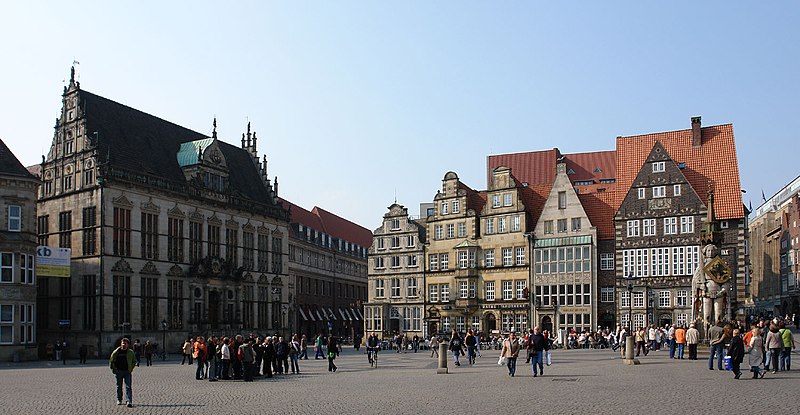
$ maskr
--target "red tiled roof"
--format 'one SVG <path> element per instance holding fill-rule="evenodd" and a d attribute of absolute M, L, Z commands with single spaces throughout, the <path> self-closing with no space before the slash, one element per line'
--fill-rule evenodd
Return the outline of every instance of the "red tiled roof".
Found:
<path fill-rule="evenodd" d="M 560 154 L 558 148 L 548 150 L 487 156 L 487 187 L 491 182 L 493 170 L 498 167 L 503 166 L 509 167 L 516 177 L 521 183 L 536 184 L 551 184 L 555 178 L 555 171 L 556 161 Z"/>
<path fill-rule="evenodd" d="M 459 180 L 458 182 L 459 188 L 465 190 L 467 194 L 467 209 L 472 209 L 479 214 L 482 210 L 485 204 L 487 199 L 487 195 L 485 193 L 477 191 L 471 188 L 467 185 L 463 183 Z"/>
<path fill-rule="evenodd" d="M 692 129 L 617 138 L 616 164 L 619 168 L 617 180 L 618 191 L 614 207 L 619 207 L 656 141 L 661 143 L 676 163 L 687 163 L 683 173 L 703 202 L 707 204 L 707 194 L 710 182 L 715 188 L 715 214 L 718 219 L 744 218 L 744 208 L 742 200 L 740 179 L 732 123 L 702 128 L 702 146 L 692 147 Z"/>
<path fill-rule="evenodd" d="M 600 192 L 592 193 L 578 194 L 579 199 L 592 225 L 596 227 L 598 232 L 597 237 L 601 240 L 605 240 L 614 239 L 614 223 L 613 219 L 616 210 L 615 205 L 616 196 L 614 192 Z"/>
<path fill-rule="evenodd" d="M 319 217 L 311 212 L 282 198 L 278 198 L 283 207 L 290 210 L 290 223 L 298 223 L 318 231 L 324 231 L 324 227 Z"/>
<path fill-rule="evenodd" d="M 533 230 L 535 227 L 540 217 L 549 194 L 552 187 L 552 183 L 546 184 L 530 184 L 527 186 L 521 186 L 520 191 L 521 199 L 527 210 L 531 216 L 531 223 L 528 224 L 529 226 L 528 230 Z"/>
<path fill-rule="evenodd" d="M 581 185 L 576 187 L 582 193 L 588 193 L 595 192 L 601 188 L 606 189 L 606 192 L 615 188 L 616 183 L 600 183 L 604 179 L 616 179 L 616 151 L 603 151 L 582 153 L 566 154 L 564 155 L 567 166 L 567 171 L 572 171 L 575 173 L 567 175 L 571 182 L 592 180 L 595 183 L 591 185 Z"/>
<path fill-rule="evenodd" d="M 323 231 L 331 236 L 351 242 L 366 248 L 369 248 L 372 244 L 372 232 L 365 228 L 337 215 L 315 206 L 311 212 L 315 214 L 319 217 L 324 227 Z"/>

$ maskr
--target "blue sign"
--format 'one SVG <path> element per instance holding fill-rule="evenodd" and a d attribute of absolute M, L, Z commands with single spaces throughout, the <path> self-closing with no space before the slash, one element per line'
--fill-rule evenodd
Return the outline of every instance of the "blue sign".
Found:
<path fill-rule="evenodd" d="M 58 324 L 60 329 L 69 329 L 71 326 L 71 320 L 59 320 Z"/>

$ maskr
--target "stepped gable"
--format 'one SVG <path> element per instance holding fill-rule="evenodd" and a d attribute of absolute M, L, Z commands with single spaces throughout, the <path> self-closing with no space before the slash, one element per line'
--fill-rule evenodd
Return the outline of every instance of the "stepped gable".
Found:
<path fill-rule="evenodd" d="M 36 177 L 29 172 L 16 157 L 7 146 L 1 138 L 0 140 L 0 175 L 36 179 Z"/>
<path fill-rule="evenodd" d="M 701 145 L 693 145 L 693 130 L 690 129 L 617 138 L 616 163 L 618 167 L 617 187 L 622 191 L 616 192 L 615 209 L 620 206 L 643 164 L 647 158 L 656 141 L 660 142 L 676 163 L 686 163 L 682 172 L 704 204 L 707 205 L 707 197 L 710 183 L 715 187 L 715 212 L 717 219 L 733 219 L 745 217 L 742 199 L 740 179 L 732 123 L 701 128 Z"/>

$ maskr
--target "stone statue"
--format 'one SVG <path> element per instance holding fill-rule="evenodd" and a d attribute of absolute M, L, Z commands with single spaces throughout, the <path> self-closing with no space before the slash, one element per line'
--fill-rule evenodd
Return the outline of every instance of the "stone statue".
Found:
<path fill-rule="evenodd" d="M 694 322 L 702 318 L 706 328 L 718 321 L 724 321 L 729 319 L 729 303 L 728 298 L 731 291 L 730 280 L 731 271 L 727 265 L 717 254 L 717 247 L 711 243 L 702 248 L 700 265 L 695 271 L 692 281 L 692 317 Z"/>

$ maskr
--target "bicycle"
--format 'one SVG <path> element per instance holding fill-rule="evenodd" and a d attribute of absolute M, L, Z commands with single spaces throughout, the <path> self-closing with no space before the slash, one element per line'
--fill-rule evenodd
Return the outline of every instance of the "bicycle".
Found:
<path fill-rule="evenodd" d="M 378 351 L 381 349 L 378 347 L 367 347 L 367 352 L 368 360 L 370 364 L 371 367 L 376 368 L 377 368 L 378 362 Z"/>

